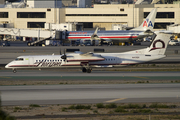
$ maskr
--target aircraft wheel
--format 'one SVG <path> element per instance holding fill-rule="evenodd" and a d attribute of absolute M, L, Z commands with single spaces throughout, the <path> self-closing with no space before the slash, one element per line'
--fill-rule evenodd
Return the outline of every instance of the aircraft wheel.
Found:
<path fill-rule="evenodd" d="M 26 44 L 29 46 L 31 46 L 31 43 L 29 42 Z"/>
<path fill-rule="evenodd" d="M 91 73 L 92 70 L 91 69 L 87 69 L 87 73 Z"/>
<path fill-rule="evenodd" d="M 83 74 L 84 73 L 87 71 L 86 68 L 83 67 L 82 70 Z"/>
<path fill-rule="evenodd" d="M 16 69 L 13 69 L 13 73 L 16 73 L 17 72 Z"/>

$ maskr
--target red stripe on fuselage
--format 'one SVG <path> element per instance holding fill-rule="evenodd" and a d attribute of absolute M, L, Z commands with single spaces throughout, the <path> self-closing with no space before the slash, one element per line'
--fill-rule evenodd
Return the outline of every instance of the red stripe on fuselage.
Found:
<path fill-rule="evenodd" d="M 137 36 L 101 36 L 98 38 L 137 38 Z M 90 37 L 85 37 L 77 36 L 79 37 L 71 36 L 73 37 L 68 37 L 68 39 L 83 39 L 92 38 L 89 36 Z"/>
<path fill-rule="evenodd" d="M 92 37 L 68 37 L 68 39 L 85 39 L 90 38 Z"/>
<path fill-rule="evenodd" d="M 93 63 L 91 63 L 89 65 L 133 65 L 133 64 L 138 64 L 138 63 L 103 63 L 101 64 L 100 62 L 99 64 L 93 64 Z M 7 67 L 37 67 L 37 65 L 12 65 Z M 82 64 L 62 64 L 61 66 L 81 66 Z M 89 63 L 89 62 L 86 62 Z M 60 66 L 59 67 L 60 67 Z"/>
<path fill-rule="evenodd" d="M 105 36 L 103 37 L 99 37 L 102 38 L 137 38 L 137 36 Z"/>
<path fill-rule="evenodd" d="M 11 66 L 7 66 L 10 67 L 37 67 L 37 65 L 9 65 Z"/>

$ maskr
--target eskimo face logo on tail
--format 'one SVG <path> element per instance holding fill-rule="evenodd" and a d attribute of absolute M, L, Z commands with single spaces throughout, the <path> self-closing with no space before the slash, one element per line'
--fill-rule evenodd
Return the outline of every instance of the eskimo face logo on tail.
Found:
<path fill-rule="evenodd" d="M 153 27 L 153 25 L 151 21 L 150 22 L 148 18 L 144 21 L 143 26 L 144 27 L 151 27 L 149 26 Z"/>
<path fill-rule="evenodd" d="M 165 43 L 162 40 L 159 39 L 159 40 L 154 41 L 154 43 L 153 43 L 153 48 L 151 48 L 149 52 L 153 50 L 156 50 L 156 49 L 162 49 L 162 48 L 165 48 Z M 161 43 L 159 44 L 159 43 Z M 161 45 L 160 45 L 161 44 Z"/>

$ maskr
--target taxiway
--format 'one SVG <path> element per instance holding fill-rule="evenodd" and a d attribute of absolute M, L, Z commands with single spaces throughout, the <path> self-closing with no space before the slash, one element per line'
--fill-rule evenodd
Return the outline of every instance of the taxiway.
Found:
<path fill-rule="evenodd" d="M 39 104 L 43 105 L 44 104 L 76 104 L 97 103 L 133 103 L 140 102 L 138 103 L 157 102 L 179 102 L 180 100 L 179 95 L 180 97 L 180 85 L 179 83 L 177 84 L 123 84 L 111 85 L 113 84 L 99 85 L 95 84 L 91 85 L 60 85 L 28 86 L 1 86 L 0 88 L 2 101 L 2 105 L 20 105 Z"/>
<path fill-rule="evenodd" d="M 27 85 L 5 86 L 0 87 L 2 101 L 2 105 L 18 105 L 41 104 L 72 104 L 95 103 L 107 103 L 118 102 L 122 103 L 149 102 L 180 102 L 180 83 L 164 83 L 154 84 L 146 82 L 142 84 L 89 84 L 91 85 L 85 84 L 76 84 L 72 85 L 68 84 L 56 85 Z M 147 72 L 149 71 L 143 72 L 132 72 L 110 71 L 94 71 L 90 74 L 86 73 L 82 73 L 81 71 L 54 71 L 46 70 L 42 71 L 34 70 L 21 70 L 13 74 L 11 70 L 2 70 L 0 74 L 0 81 L 6 81 L 15 82 L 20 80 L 25 81 L 29 80 L 30 81 L 43 81 L 47 80 L 50 81 L 57 80 L 59 84 L 62 80 L 66 80 L 66 81 L 70 80 L 77 81 L 75 80 L 90 81 L 106 80 L 111 81 L 115 80 L 118 81 L 128 81 L 135 80 L 146 81 L 155 80 L 159 81 L 164 80 L 180 80 L 180 72 Z"/>

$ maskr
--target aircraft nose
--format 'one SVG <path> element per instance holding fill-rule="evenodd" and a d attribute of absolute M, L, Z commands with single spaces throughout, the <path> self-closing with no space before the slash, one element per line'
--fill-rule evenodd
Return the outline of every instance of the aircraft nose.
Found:
<path fill-rule="evenodd" d="M 9 68 L 9 67 L 8 63 L 5 67 L 5 68 Z"/>

